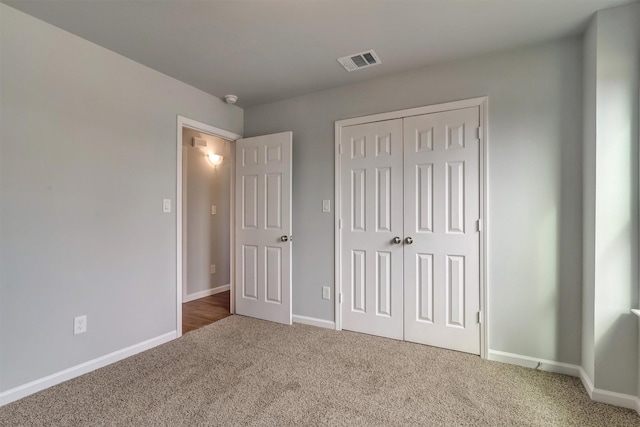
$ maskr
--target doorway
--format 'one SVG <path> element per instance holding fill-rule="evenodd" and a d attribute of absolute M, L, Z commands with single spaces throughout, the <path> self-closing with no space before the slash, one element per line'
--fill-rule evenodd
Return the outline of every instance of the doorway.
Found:
<path fill-rule="evenodd" d="M 336 122 L 336 213 L 337 217 L 336 260 L 336 278 L 340 294 L 336 311 L 339 328 L 431 345 L 485 356 L 486 334 L 482 313 L 486 308 L 485 275 L 485 209 L 486 97 L 434 106 Z"/>
<path fill-rule="evenodd" d="M 235 311 L 233 295 L 234 285 L 234 242 L 233 238 L 234 222 L 234 155 L 233 144 L 240 136 L 197 121 L 178 116 L 177 155 L 177 191 L 176 210 L 177 232 L 177 289 L 176 330 L 178 336 L 226 317 Z"/>
<path fill-rule="evenodd" d="M 228 255 L 222 263 L 228 270 L 228 285 L 213 282 L 217 291 L 228 292 L 229 314 L 239 314 L 286 324 L 292 323 L 291 234 L 291 177 L 293 136 L 291 132 L 257 136 L 244 139 L 239 135 L 178 115 L 177 121 L 176 228 L 177 265 L 176 274 L 176 336 L 183 334 L 183 308 L 183 304 L 194 292 L 187 287 L 189 282 L 188 223 L 188 170 L 189 146 L 199 149 L 194 158 L 209 162 L 207 168 L 228 164 L 229 174 L 228 184 L 219 191 L 230 190 L 223 200 L 228 203 L 228 219 L 219 223 L 227 226 L 228 243 L 221 243 L 221 250 Z M 209 200 L 197 208 L 204 219 L 218 214 L 220 209 Z M 210 264 L 210 258 L 204 257 L 200 264 L 200 276 L 217 274 L 218 264 Z M 195 290 L 195 297 L 208 297 L 215 291 L 211 289 Z M 217 302 L 211 301 L 209 305 L 226 304 L 226 299 Z M 191 130 L 197 132 L 200 136 L 190 135 Z M 197 137 L 206 141 L 192 140 Z"/>

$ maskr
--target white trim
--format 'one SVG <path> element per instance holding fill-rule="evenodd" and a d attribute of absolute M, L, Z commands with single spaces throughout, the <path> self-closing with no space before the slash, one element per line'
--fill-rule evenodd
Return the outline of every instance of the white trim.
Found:
<path fill-rule="evenodd" d="M 182 191 L 181 195 L 182 199 L 181 205 L 182 203 L 181 218 L 185 219 L 182 223 L 181 231 L 182 241 L 181 247 L 188 247 L 188 237 L 186 224 L 186 218 L 188 218 L 188 164 L 186 155 L 188 152 L 188 148 L 183 145 L 182 148 L 182 170 L 181 174 L 182 178 Z M 188 268 L 183 267 L 187 265 L 187 251 L 183 250 L 181 258 L 183 268 L 181 268 L 182 272 L 181 276 L 182 278 L 182 294 L 183 302 L 186 301 L 188 282 Z"/>
<path fill-rule="evenodd" d="M 322 319 L 319 319 L 305 316 L 297 315 L 293 315 L 291 320 L 295 323 L 299 323 L 323 328 L 335 329 L 335 322 Z"/>
<path fill-rule="evenodd" d="M 235 314 L 235 287 L 236 265 L 236 220 L 235 216 L 236 208 L 236 152 L 236 145 L 232 143 L 232 147 L 230 151 L 230 218 L 230 227 L 229 231 L 230 235 L 230 308 L 230 314 Z"/>
<path fill-rule="evenodd" d="M 189 294 L 187 294 L 183 300 L 184 303 L 192 301 L 213 295 L 230 290 L 230 284 L 221 286 Z"/>
<path fill-rule="evenodd" d="M 182 244 L 183 232 L 182 228 L 183 222 L 182 214 L 183 204 L 182 171 L 183 167 L 182 160 L 182 131 L 184 127 L 222 138 L 232 142 L 243 137 L 242 136 L 180 115 L 177 116 L 176 161 L 176 201 L 175 205 L 176 219 L 176 285 L 177 289 L 176 296 L 176 325 L 177 337 L 182 336 L 182 314 L 183 292 L 183 255 Z M 234 179 L 235 149 L 231 149 L 231 189 L 230 212 L 231 223 L 230 226 L 230 284 L 231 296 L 230 311 L 233 315 L 235 311 L 234 297 L 235 269 L 235 257 L 234 253 L 235 243 L 234 221 L 235 211 L 235 183 Z"/>
<path fill-rule="evenodd" d="M 579 367 L 579 376 L 583 385 L 589 396 L 591 399 L 593 392 L 594 388 L 593 383 L 583 367 Z"/>
<path fill-rule="evenodd" d="M 1 393 L 0 394 L 0 406 L 2 406 L 37 392 L 90 372 L 144 351 L 163 344 L 177 338 L 177 332 L 173 331 L 111 353 L 47 376 L 16 387 Z"/>
<path fill-rule="evenodd" d="M 640 414 L 640 398 L 636 396 L 604 390 L 595 388 L 592 381 L 587 374 L 583 367 L 576 365 L 505 352 L 494 350 L 489 350 L 489 360 L 535 369 L 540 362 L 539 370 L 579 377 L 588 395 L 593 401 L 603 403 L 635 410 Z"/>
<path fill-rule="evenodd" d="M 346 119 L 336 121 L 336 126 L 344 127 L 380 121 L 389 120 L 433 113 L 467 108 L 481 106 L 486 106 L 487 96 L 461 100 L 415 108 L 365 116 Z"/>
<path fill-rule="evenodd" d="M 636 396 L 615 392 L 595 388 L 591 380 L 584 369 L 581 366 L 580 371 L 580 378 L 590 398 L 594 401 L 635 410 L 640 414 L 640 398 Z"/>
<path fill-rule="evenodd" d="M 534 369 L 538 369 L 544 371 L 563 374 L 575 377 L 580 377 L 580 373 L 581 367 L 577 365 L 560 362 L 527 356 L 495 350 L 488 350 L 488 360 L 496 361 L 529 368 Z"/>
<path fill-rule="evenodd" d="M 341 261 L 342 235 L 340 228 L 341 214 L 342 209 L 341 204 L 341 184 L 342 180 L 341 171 L 341 159 L 340 150 L 341 132 L 342 126 L 336 121 L 335 128 L 335 165 L 334 173 L 335 177 L 334 182 L 334 294 L 334 322 L 336 330 L 342 330 L 341 291 L 341 279 L 342 265 Z"/>
<path fill-rule="evenodd" d="M 482 223 L 482 227 L 480 235 L 480 309 L 482 312 L 482 323 L 480 326 L 480 356 L 484 359 L 488 358 L 489 348 L 489 336 L 488 327 L 489 323 L 488 272 L 489 265 L 488 258 L 488 241 L 489 233 L 486 231 L 490 228 L 489 219 L 489 178 L 488 174 L 489 140 L 489 123 L 488 118 L 489 114 L 488 97 L 482 97 L 480 103 L 480 122 L 481 126 L 480 157 L 480 212 Z"/>
<path fill-rule="evenodd" d="M 637 316 L 639 316 L 640 318 L 640 309 L 631 309 L 631 312 Z"/>
<path fill-rule="evenodd" d="M 480 124 L 482 131 L 480 145 L 481 154 L 480 161 L 480 200 L 481 206 L 480 213 L 483 225 L 480 235 L 480 309 L 483 314 L 480 329 L 480 356 L 485 359 L 489 357 L 489 329 L 488 266 L 488 245 L 489 209 L 488 205 L 489 193 L 488 167 L 489 149 L 488 96 L 480 97 L 409 109 L 340 120 L 335 122 L 335 171 L 334 204 L 335 208 L 334 231 L 334 278 L 335 284 L 334 295 L 335 303 L 334 308 L 335 330 L 342 330 L 342 318 L 341 305 L 339 298 L 342 289 L 341 264 L 342 245 L 340 225 L 341 203 L 341 166 L 340 145 L 342 128 L 362 124 L 461 109 L 473 107 L 479 107 L 480 113 Z"/>
<path fill-rule="evenodd" d="M 182 127 L 186 127 L 198 131 L 211 135 L 219 137 L 230 141 L 234 141 L 242 138 L 242 135 L 237 134 L 232 132 L 221 129 L 214 126 L 178 115 L 178 123 L 180 130 L 180 146 L 182 146 Z"/>

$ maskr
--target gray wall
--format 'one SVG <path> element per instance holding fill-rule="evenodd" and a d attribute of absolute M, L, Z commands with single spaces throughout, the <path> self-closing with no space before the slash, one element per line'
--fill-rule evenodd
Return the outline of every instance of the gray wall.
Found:
<path fill-rule="evenodd" d="M 186 226 L 186 250 L 187 258 L 186 271 L 187 295 L 230 284 L 230 178 L 231 169 L 230 143 L 219 138 L 184 128 L 183 138 L 186 172 L 186 214 L 183 218 Z M 214 168 L 200 149 L 191 147 L 192 137 L 200 137 L 206 140 L 209 147 L 214 148 L 215 153 L 224 155 L 226 161 Z M 211 264 L 216 264 L 216 273 L 210 274 Z M 211 205 L 216 205 L 216 215 L 211 214 Z"/>
<path fill-rule="evenodd" d="M 293 130 L 293 232 L 295 249 L 293 253 L 293 313 L 333 321 L 333 301 L 321 300 L 321 286 L 333 285 L 334 263 L 333 214 L 321 213 L 321 199 L 334 199 L 334 121 L 344 118 L 397 110 L 480 96 L 489 95 L 489 246 L 490 348 L 498 350 L 570 363 L 580 364 L 582 269 L 582 46 L 580 38 L 570 38 L 540 46 L 486 55 L 472 59 L 440 65 L 251 108 L 245 109 L 245 136 Z"/>
<path fill-rule="evenodd" d="M 123 348 L 176 330 L 176 213 L 162 214 L 162 198 L 176 198 L 176 127 L 178 114 L 240 134 L 243 127 L 243 111 L 207 94 L 8 7 L 0 3 L 0 86 L 1 92 L 0 191 L 0 392 Z M 73 316 L 88 314 L 88 333 L 76 336 L 72 334 Z"/>
<path fill-rule="evenodd" d="M 593 311 L 588 306 L 585 312 L 585 325 L 589 325 L 589 342 L 584 349 L 584 360 L 595 365 L 591 378 L 596 388 L 628 394 L 636 394 L 638 383 L 638 319 L 628 311 L 638 305 L 638 178 L 638 139 L 640 52 L 640 4 L 636 4 L 599 11 L 590 26 L 590 38 L 586 39 L 585 52 L 596 60 L 587 64 L 590 82 L 587 88 L 591 97 L 595 95 L 595 105 L 589 98 L 585 108 L 587 127 L 585 134 L 585 165 L 585 199 L 589 200 L 585 217 L 590 223 L 586 234 L 595 233 L 588 240 L 589 259 L 585 259 L 585 264 L 593 259 L 593 270 L 589 269 L 584 285 L 593 301 Z M 585 299 L 585 304 L 591 305 L 591 300 Z"/>

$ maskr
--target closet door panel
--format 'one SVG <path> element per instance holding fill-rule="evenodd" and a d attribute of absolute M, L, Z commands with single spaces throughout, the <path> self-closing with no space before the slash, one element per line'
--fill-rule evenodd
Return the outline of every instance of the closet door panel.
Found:
<path fill-rule="evenodd" d="M 413 239 L 411 244 L 404 243 L 404 328 L 406 340 L 476 354 L 480 354 L 480 328 L 477 315 L 480 305 L 480 283 L 479 278 L 480 240 L 476 222 L 480 217 L 480 178 L 479 174 L 480 148 L 478 133 L 480 122 L 480 107 L 474 107 L 411 117 L 404 119 L 404 222 L 405 236 Z"/>
<path fill-rule="evenodd" d="M 394 243 L 394 237 L 403 238 L 403 166 L 402 119 L 345 127 L 341 133 L 342 154 L 341 159 L 341 215 L 343 226 L 341 231 L 342 243 L 342 329 L 399 339 L 403 339 L 403 253 L 402 244 Z"/>

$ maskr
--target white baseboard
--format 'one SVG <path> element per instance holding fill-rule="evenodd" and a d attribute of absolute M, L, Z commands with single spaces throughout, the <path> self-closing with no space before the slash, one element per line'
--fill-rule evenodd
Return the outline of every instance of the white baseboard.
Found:
<path fill-rule="evenodd" d="M 335 322 L 321 319 L 313 318 L 305 316 L 297 315 L 293 315 L 292 318 L 293 322 L 303 324 L 315 326 L 324 328 L 335 329 Z"/>
<path fill-rule="evenodd" d="M 540 370 L 568 375 L 576 377 L 580 377 L 580 373 L 581 367 L 577 365 L 564 363 L 555 361 L 537 358 L 489 349 L 488 359 L 501 362 Z M 539 362 L 541 366 L 537 366 Z"/>
<path fill-rule="evenodd" d="M 35 380 L 0 393 L 0 407 L 42 390 L 87 373 L 116 362 L 141 352 L 163 344 L 176 338 L 177 337 L 176 330 L 145 341 L 80 364 L 45 377 Z"/>
<path fill-rule="evenodd" d="M 640 414 L 640 398 L 631 395 L 594 388 L 593 382 L 586 372 L 581 366 L 537 358 L 494 350 L 489 350 L 489 355 L 487 359 L 535 369 L 540 362 L 538 369 L 545 371 L 579 377 L 590 398 L 594 401 L 635 410 Z"/>
<path fill-rule="evenodd" d="M 230 284 L 221 286 L 185 295 L 183 299 L 183 303 L 189 302 L 198 299 L 213 295 L 230 290 Z"/>
<path fill-rule="evenodd" d="M 580 377 L 582 383 L 590 398 L 592 398 L 594 388 L 593 383 L 589 376 L 587 374 L 584 368 L 580 367 L 579 377 Z"/>
<path fill-rule="evenodd" d="M 636 396 L 615 392 L 595 388 L 591 379 L 583 368 L 580 368 L 580 378 L 588 394 L 593 401 L 599 402 L 635 410 L 640 414 L 640 399 Z"/>

